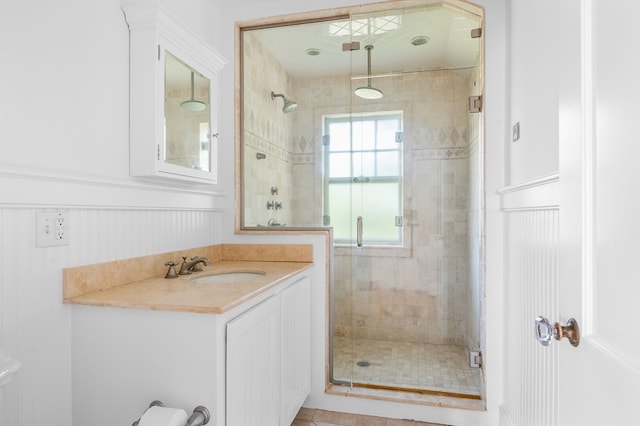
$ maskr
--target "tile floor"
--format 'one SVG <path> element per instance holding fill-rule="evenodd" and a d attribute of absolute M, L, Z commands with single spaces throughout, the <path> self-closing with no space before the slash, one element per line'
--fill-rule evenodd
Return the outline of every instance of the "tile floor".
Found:
<path fill-rule="evenodd" d="M 334 378 L 348 380 L 352 376 L 354 382 L 459 393 L 474 395 L 480 395 L 481 385 L 481 371 L 477 368 L 470 368 L 468 362 L 468 354 L 463 348 L 451 345 L 438 345 L 357 339 L 353 345 L 350 338 L 338 337 L 334 339 Z"/>
<path fill-rule="evenodd" d="M 440 424 L 427 423 L 410 420 L 394 419 L 390 419 L 379 417 L 359 415 L 329 411 L 314 409 L 302 408 L 292 424 L 292 426 L 427 426 L 445 426 Z"/>

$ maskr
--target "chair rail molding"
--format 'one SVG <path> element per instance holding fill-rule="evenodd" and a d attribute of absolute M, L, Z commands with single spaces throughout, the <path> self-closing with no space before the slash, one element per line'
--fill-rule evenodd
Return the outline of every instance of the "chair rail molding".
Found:
<path fill-rule="evenodd" d="M 559 173 L 553 173 L 529 181 L 500 188 L 496 192 L 500 197 L 500 208 L 502 212 L 512 211 L 550 209 L 559 209 L 559 188 L 560 180 Z"/>
<path fill-rule="evenodd" d="M 222 211 L 222 201 L 226 197 L 224 193 L 209 189 L 201 189 L 192 187 L 170 187 L 155 185 L 140 179 L 105 177 L 76 174 L 3 165 L 0 169 L 0 206 L 24 207 L 37 206 L 80 207 L 96 207 L 108 209 L 122 209 L 192 210 Z"/>

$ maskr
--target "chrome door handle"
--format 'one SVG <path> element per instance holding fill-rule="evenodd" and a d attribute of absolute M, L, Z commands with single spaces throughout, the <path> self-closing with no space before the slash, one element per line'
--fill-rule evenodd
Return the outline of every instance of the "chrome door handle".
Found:
<path fill-rule="evenodd" d="M 567 338 L 572 346 L 577 347 L 580 341 L 580 330 L 577 321 L 573 318 L 569 319 L 566 326 L 562 326 L 559 322 L 551 323 L 546 317 L 538 316 L 535 320 L 535 324 L 534 329 L 538 342 L 547 347 L 551 343 L 552 338 L 559 341 L 564 337 Z"/>
<path fill-rule="evenodd" d="M 358 247 L 362 247 L 363 243 L 362 237 L 363 229 L 363 223 L 362 216 L 358 216 L 357 219 L 357 245 Z"/>

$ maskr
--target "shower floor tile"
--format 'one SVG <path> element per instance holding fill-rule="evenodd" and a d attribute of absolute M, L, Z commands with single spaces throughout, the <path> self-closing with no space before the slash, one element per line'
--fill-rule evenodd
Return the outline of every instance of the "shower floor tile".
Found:
<path fill-rule="evenodd" d="M 481 395 L 481 369 L 469 367 L 466 349 L 457 346 L 357 339 L 353 342 L 349 338 L 335 337 L 333 343 L 333 379 L 357 382 L 367 384 L 406 388 L 410 388 L 475 395 Z"/>

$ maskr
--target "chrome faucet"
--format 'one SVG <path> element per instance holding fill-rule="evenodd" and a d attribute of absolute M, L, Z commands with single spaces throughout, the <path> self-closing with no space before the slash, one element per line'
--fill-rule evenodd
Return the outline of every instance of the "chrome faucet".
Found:
<path fill-rule="evenodd" d="M 185 275 L 190 274 L 193 272 L 199 272 L 204 271 L 200 265 L 201 263 L 205 265 L 210 265 L 210 259 L 206 257 L 199 257 L 201 256 L 192 257 L 190 261 L 186 261 L 187 257 L 183 255 L 183 261 L 180 268 L 179 275 Z"/>

